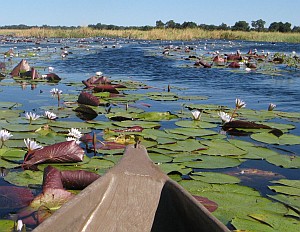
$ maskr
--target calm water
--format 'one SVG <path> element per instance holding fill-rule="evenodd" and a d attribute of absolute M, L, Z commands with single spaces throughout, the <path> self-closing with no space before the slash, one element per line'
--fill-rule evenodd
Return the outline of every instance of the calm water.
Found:
<path fill-rule="evenodd" d="M 0 47 L 1 54 L 13 46 L 21 54 L 26 51 L 31 51 L 40 55 L 30 58 L 26 58 L 31 66 L 40 67 L 46 67 L 51 66 L 55 68 L 55 72 L 63 79 L 57 86 L 53 84 L 38 84 L 36 89 L 31 90 L 29 85 L 24 91 L 18 86 L 0 86 L 0 101 L 14 101 L 23 103 L 22 109 L 29 111 L 35 110 L 40 113 L 39 106 L 55 104 L 55 99 L 49 98 L 49 90 L 55 86 L 67 93 L 79 92 L 83 87 L 70 86 L 71 82 L 79 82 L 92 76 L 95 72 L 100 71 L 113 79 L 137 80 L 160 89 L 166 89 L 169 84 L 174 91 L 183 88 L 179 93 L 183 95 L 194 95 L 209 96 L 208 100 L 195 102 L 199 103 L 210 103 L 234 107 L 234 102 L 237 97 L 243 99 L 247 104 L 247 108 L 260 110 L 266 109 L 271 102 L 276 104 L 279 111 L 300 112 L 300 70 L 289 69 L 282 65 L 276 66 L 277 71 L 270 65 L 270 71 L 261 69 L 248 73 L 244 69 L 232 70 L 225 68 L 218 68 L 206 69 L 193 67 L 194 60 L 184 60 L 190 55 L 212 57 L 208 52 L 232 53 L 238 49 L 245 54 L 249 49 L 273 53 L 282 52 L 289 54 L 293 51 L 300 53 L 300 44 L 273 43 L 261 43 L 237 41 L 233 42 L 221 40 L 217 41 L 208 40 L 189 42 L 136 41 L 118 40 L 100 40 L 88 39 L 89 43 L 82 43 L 81 48 L 76 40 L 58 42 L 54 40 L 37 45 L 33 43 L 2 43 Z M 269 164 L 264 161 L 251 160 L 243 163 L 241 167 L 262 169 L 279 173 L 291 179 L 300 179 L 299 169 L 285 169 Z M 178 102 L 151 102 L 153 111 L 176 111 L 180 110 Z M 181 52 L 171 52 L 169 56 L 162 56 L 163 47 L 171 44 L 181 46 L 189 45 L 196 48 L 189 53 Z M 269 192 L 263 183 L 248 182 L 247 184 L 256 188 L 264 194 Z M 60 47 L 69 46 L 68 51 L 73 52 L 65 59 L 60 58 Z M 12 68 L 19 62 L 21 58 L 13 58 L 12 64 L 6 60 L 7 67 Z M 287 147 L 290 151 L 300 155 L 300 145 Z M 290 132 L 300 136 L 300 124 L 292 122 L 297 128 Z M 163 127 L 172 127 L 172 123 L 162 123 Z M 40 52 L 33 50 L 34 47 L 42 47 Z M 12 82 L 8 79 L 3 79 L 1 83 Z M 6 183 L 0 179 L 0 185 Z M 271 145 L 272 149 L 279 148 Z"/>

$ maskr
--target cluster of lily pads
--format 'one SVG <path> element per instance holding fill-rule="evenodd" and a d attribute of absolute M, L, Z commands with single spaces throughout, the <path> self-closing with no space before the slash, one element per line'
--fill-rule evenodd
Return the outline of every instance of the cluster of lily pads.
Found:
<path fill-rule="evenodd" d="M 13 185 L 0 189 L 0 197 L 11 195 L 4 207 L 18 210 L 18 216 L 24 224 L 34 226 L 45 218 L 49 216 L 76 193 L 75 189 L 81 189 L 103 174 L 119 161 L 127 144 L 140 143 L 147 148 L 150 158 L 167 174 L 194 195 L 206 197 L 215 203 L 218 208 L 212 213 L 228 227 L 243 230 L 274 231 L 295 230 L 299 227 L 300 199 L 300 181 L 288 179 L 275 173 L 267 173 L 257 169 L 238 168 L 249 160 L 260 160 L 283 168 L 300 169 L 300 157 L 287 149 L 289 145 L 300 145 L 300 136 L 292 133 L 295 128 L 292 122 L 300 123 L 300 113 L 275 111 L 275 105 L 266 106 L 266 110 L 252 110 L 245 107 L 247 103 L 237 98 L 234 107 L 209 104 L 198 104 L 202 100 L 208 99 L 204 96 L 182 96 L 173 87 L 168 90 L 154 92 L 152 88 L 140 82 L 115 80 L 104 87 L 92 88 L 77 83 L 80 88 L 76 93 L 64 93 L 57 88 L 51 89 L 50 94 L 57 98 L 58 104 L 40 107 L 40 114 L 22 110 L 22 104 L 15 102 L 0 102 L 0 166 L 6 181 Z M 244 179 L 261 177 L 270 179 L 268 188 L 277 193 L 264 198 L 259 191 L 241 184 Z M 152 104 L 160 104 L 162 109 L 171 102 L 178 102 L 178 111 L 151 111 Z M 64 185 L 64 181 L 56 176 L 71 175 L 74 183 L 72 187 Z M 79 174 L 71 171 L 84 171 L 84 180 L 79 180 Z M 0 225 L 13 222 L 9 220 L 0 220 Z M 27 215 L 37 214 L 38 222 Z M 49 178 L 57 180 L 54 185 L 48 183 Z M 83 182 L 79 188 L 77 182 Z M 107 87 L 113 84 L 118 87 Z"/>

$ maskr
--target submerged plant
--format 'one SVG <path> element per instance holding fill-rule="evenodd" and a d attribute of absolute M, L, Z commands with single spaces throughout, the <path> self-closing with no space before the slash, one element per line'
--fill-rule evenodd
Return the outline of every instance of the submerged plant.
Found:
<path fill-rule="evenodd" d="M 2 148 L 4 144 L 4 142 L 8 140 L 9 138 L 13 136 L 11 133 L 4 129 L 5 130 L 0 130 L 0 138 L 1 144 L 0 148 Z"/>
<path fill-rule="evenodd" d="M 34 113 L 30 112 L 26 112 L 25 115 L 26 119 L 28 119 L 30 123 L 31 126 L 32 121 L 36 120 L 41 117 L 39 116 L 41 115 L 38 115 Z"/>

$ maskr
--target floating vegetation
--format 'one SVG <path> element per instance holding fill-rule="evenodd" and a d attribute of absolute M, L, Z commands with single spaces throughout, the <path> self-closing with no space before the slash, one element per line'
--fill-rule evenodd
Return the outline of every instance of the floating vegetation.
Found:
<path fill-rule="evenodd" d="M 225 224 L 238 230 L 255 230 L 266 231 L 287 230 L 294 231 L 299 224 L 296 219 L 299 215 L 299 180 L 283 179 L 277 180 L 285 176 L 264 170 L 247 168 L 250 162 L 263 162 L 276 168 L 300 169 L 299 147 L 300 141 L 299 131 L 300 113 L 279 111 L 274 106 L 272 110 L 261 110 L 248 108 L 251 104 L 238 99 L 229 106 L 224 105 L 221 99 L 213 104 L 206 103 L 210 96 L 190 95 L 183 93 L 183 89 L 173 86 L 157 88 L 138 81 L 129 80 L 105 79 L 107 83 L 76 80 L 62 80 L 58 83 L 45 80 L 18 76 L 13 78 L 6 77 L 1 81 L 0 92 L 29 85 L 37 84 L 41 87 L 39 91 L 30 90 L 35 97 L 24 103 L 12 101 L 0 101 L 0 128 L 2 135 L 0 154 L 1 177 L 16 189 L 0 190 L 0 201 L 5 209 L 13 209 L 19 216 L 23 215 L 22 206 L 30 206 L 31 213 L 41 210 L 43 219 L 48 217 L 73 195 L 69 187 L 65 189 L 47 186 L 44 174 L 58 176 L 64 171 L 84 171 L 86 179 L 103 174 L 119 161 L 126 145 L 140 143 L 146 147 L 152 160 L 166 173 L 194 195 L 204 197 L 218 205 L 213 214 Z M 251 71 L 271 74 L 279 64 L 273 61 L 282 59 L 282 63 L 298 71 L 298 60 L 293 57 L 276 54 L 271 58 L 265 55 L 261 57 L 252 57 L 258 66 Z M 274 194 L 266 194 L 244 185 L 244 180 L 257 178 L 264 177 L 269 183 L 264 185 L 264 192 L 273 191 Z M 42 53 L 37 57 L 29 52 L 21 51 L 21 57 L 34 57 L 35 63 L 40 58 L 46 66 L 48 59 L 61 60 L 68 58 L 59 55 Z M 17 193 L 28 192 L 31 197 L 25 204 L 18 194 L 10 202 L 4 202 L 4 197 L 13 190 Z M 172 62 L 182 59 L 182 50 L 170 48 Z M 23 141 L 33 141 L 41 147 L 29 150 Z M 5 224 L 11 229 L 11 220 L 0 220 L 0 227 Z M 23 222 L 34 229 L 36 223 L 31 220 Z M 71 174 L 77 180 L 71 186 L 78 185 L 78 174 Z M 196 58 L 192 57 L 185 62 L 195 62 Z M 36 68 L 41 74 L 45 68 Z M 205 62 L 210 61 L 212 57 L 205 57 Z M 91 182 L 84 178 L 85 186 Z M 73 51 L 83 51 L 77 46 Z M 50 209 L 45 213 L 40 207 Z M 227 67 L 217 67 L 226 71 Z M 232 170 L 238 170 L 236 174 Z"/>

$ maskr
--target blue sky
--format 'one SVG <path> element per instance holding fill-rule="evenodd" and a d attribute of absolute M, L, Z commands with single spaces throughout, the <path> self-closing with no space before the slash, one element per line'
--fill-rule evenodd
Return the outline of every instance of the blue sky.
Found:
<path fill-rule="evenodd" d="M 21 24 L 30 25 L 49 25 L 54 26 L 58 25 L 67 26 L 85 26 L 98 23 L 122 26 L 142 26 L 146 25 L 155 26 L 156 20 L 162 20 L 164 23 L 170 20 L 180 23 L 186 21 L 190 21 L 200 24 L 211 24 L 218 25 L 225 23 L 230 26 L 241 19 L 247 22 L 251 25 L 251 22 L 262 18 L 266 23 L 267 28 L 271 22 L 288 22 L 295 26 L 300 26 L 300 0 L 251 0 L 247 1 L 239 0 L 157 0 L 8 0 L 6 1 L 1 1 L 0 14 L 0 26 Z"/>

